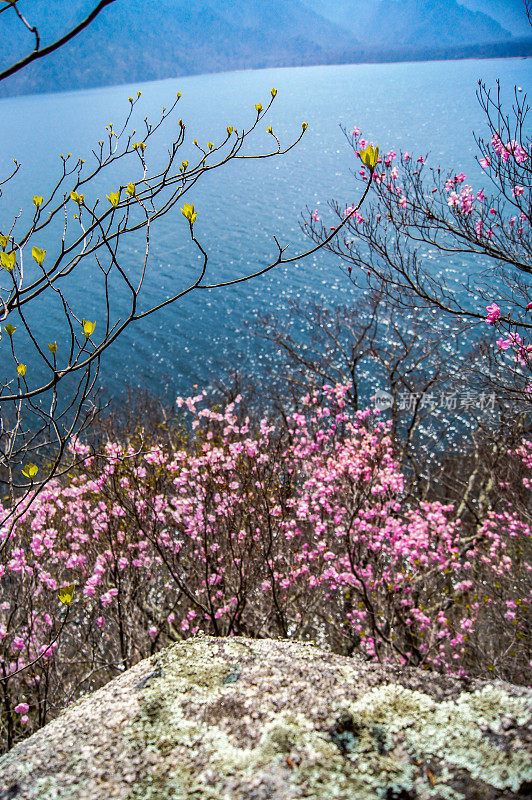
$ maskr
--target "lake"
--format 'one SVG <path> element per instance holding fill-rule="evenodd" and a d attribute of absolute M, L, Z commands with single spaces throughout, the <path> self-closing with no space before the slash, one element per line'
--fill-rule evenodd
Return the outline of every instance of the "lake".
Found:
<path fill-rule="evenodd" d="M 255 116 L 254 103 L 267 103 L 272 86 L 279 91 L 268 121 L 285 144 L 299 135 L 302 120 L 310 124 L 303 141 L 284 158 L 241 162 L 212 173 L 185 198 L 199 210 L 196 232 L 210 254 L 210 280 L 242 275 L 268 263 L 275 256 L 274 235 L 295 254 L 308 246 L 299 228 L 300 213 L 307 206 L 320 209 L 325 219 L 327 199 L 351 202 L 357 194 L 351 171 L 356 165 L 339 126 L 358 127 L 384 149 L 404 149 L 416 154 L 430 152 L 432 163 L 465 172 L 475 187 L 483 182 L 475 157 L 474 131 L 485 134 L 483 114 L 475 99 L 478 77 L 493 85 L 499 77 L 508 99 L 515 84 L 530 90 L 530 61 L 520 59 L 312 67 L 226 73 L 67 93 L 0 99 L 1 133 L 0 174 L 7 174 L 14 156 L 23 164 L 22 170 L 0 199 L 0 229 L 4 231 L 14 210 L 28 206 L 33 194 L 45 194 L 59 172 L 59 152 L 87 156 L 111 120 L 117 127 L 126 110 L 128 95 L 142 89 L 141 115 L 157 116 L 162 106 L 169 106 L 178 90 L 182 92 L 178 113 L 187 123 L 188 141 L 220 141 L 227 125 L 248 126 Z M 286 314 L 288 300 L 317 298 L 330 305 L 355 302 L 357 294 L 332 257 L 320 254 L 300 264 L 279 268 L 256 280 L 230 288 L 193 294 L 126 332 L 102 360 L 101 380 L 108 393 L 115 396 L 125 384 L 147 386 L 154 391 L 187 392 L 194 384 L 205 385 L 229 367 L 243 366 L 257 372 L 268 354 L 268 346 L 251 335 L 247 327 L 263 312 Z M 157 223 L 153 228 L 147 302 L 166 297 L 177 281 L 192 273 L 198 257 L 189 247 L 187 225 L 177 210 Z M 101 316 L 101 292 L 83 270 L 71 287 L 72 306 L 79 315 L 94 320 Z M 55 314 L 40 308 L 39 337 L 45 343 L 58 338 Z M 174 120 L 150 148 L 150 158 L 160 159 L 177 127 Z M 135 264 L 140 258 L 138 242 L 124 242 L 125 253 Z M 265 132 L 255 138 L 257 151 L 268 144 Z M 130 175 L 118 173 L 116 182 L 130 179 Z M 101 185 L 103 196 L 115 186 Z M 38 243 L 53 249 L 54 243 Z"/>

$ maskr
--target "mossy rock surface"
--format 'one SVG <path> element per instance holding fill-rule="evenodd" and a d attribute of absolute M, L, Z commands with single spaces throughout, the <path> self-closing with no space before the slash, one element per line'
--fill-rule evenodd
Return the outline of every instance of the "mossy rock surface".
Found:
<path fill-rule="evenodd" d="M 0 796 L 16 800 L 311 800 L 489 800 L 532 796 L 532 758 L 530 732 L 532 692 L 500 682 L 469 682 L 412 669 L 394 669 L 328 653 L 309 645 L 275 640 L 221 639 L 203 637 L 182 642 L 143 662 L 93 694 L 83 698 L 54 721 L 0 759 Z"/>

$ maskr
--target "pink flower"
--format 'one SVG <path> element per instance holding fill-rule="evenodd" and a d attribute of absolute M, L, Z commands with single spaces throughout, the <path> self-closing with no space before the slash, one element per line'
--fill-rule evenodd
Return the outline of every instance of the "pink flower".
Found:
<path fill-rule="evenodd" d="M 497 341 L 497 346 L 502 350 L 506 351 L 510 346 L 511 342 L 500 337 Z"/>
<path fill-rule="evenodd" d="M 524 187 L 519 185 L 517 185 L 513 187 L 512 191 L 513 197 L 517 197 L 524 194 Z"/>
<path fill-rule="evenodd" d="M 486 320 L 487 324 L 492 325 L 499 319 L 501 312 L 499 307 L 493 302 L 490 306 L 486 307 L 488 314 Z"/>
<path fill-rule="evenodd" d="M 151 637 L 154 638 L 156 637 L 158 633 L 158 629 L 154 626 L 153 625 L 149 627 L 148 632 Z"/>
<path fill-rule="evenodd" d="M 29 711 L 29 707 L 28 703 L 24 702 L 20 702 L 14 709 L 15 713 L 20 714 L 25 714 Z"/>
<path fill-rule="evenodd" d="M 15 636 L 13 640 L 13 648 L 17 650 L 23 650 L 25 646 L 24 640 L 20 637 L 19 636 Z"/>
<path fill-rule="evenodd" d="M 103 606 L 109 605 L 112 601 L 113 597 L 117 596 L 118 592 L 119 591 L 115 588 L 111 588 L 113 589 L 108 590 L 108 592 L 102 595 L 100 599 Z"/>
<path fill-rule="evenodd" d="M 22 725 L 26 725 L 29 721 L 29 719 L 27 715 L 23 715 L 20 719 L 21 726 Z"/>

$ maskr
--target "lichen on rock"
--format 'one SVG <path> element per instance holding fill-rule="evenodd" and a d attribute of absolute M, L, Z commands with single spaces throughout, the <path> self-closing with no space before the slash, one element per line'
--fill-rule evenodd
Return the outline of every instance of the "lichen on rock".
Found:
<path fill-rule="evenodd" d="M 402 670 L 326 653 L 308 644 L 280 641 L 199 637 L 179 643 L 142 663 L 79 703 L 0 760 L 0 794 L 16 784 L 24 800 L 108 800 L 299 800 L 410 800 L 459 800 L 522 797 L 532 777 L 530 743 L 531 692 L 504 683 L 470 683 L 417 670 Z"/>

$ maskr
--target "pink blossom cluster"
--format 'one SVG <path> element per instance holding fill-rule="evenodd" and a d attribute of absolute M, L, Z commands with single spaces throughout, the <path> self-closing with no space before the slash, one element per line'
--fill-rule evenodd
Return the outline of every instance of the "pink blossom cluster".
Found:
<path fill-rule="evenodd" d="M 328 643 L 339 650 L 353 642 L 369 658 L 461 674 L 478 668 L 480 626 L 487 614 L 496 615 L 509 630 L 504 636 L 519 639 L 530 599 L 515 576 L 516 555 L 532 533 L 528 523 L 511 507 L 488 513 L 472 531 L 464 530 L 451 505 L 414 499 L 405 492 L 405 479 L 394 453 L 389 428 L 374 411 L 350 412 L 346 402 L 347 385 L 335 385 L 307 395 L 281 426 L 264 418 L 255 427 L 239 409 L 241 397 L 224 407 L 208 405 L 205 393 L 177 400 L 184 421 L 172 440 L 140 450 L 131 442 L 108 442 L 102 455 L 92 458 L 81 442 L 72 447 L 85 458 L 70 478 L 51 481 L 21 517 L 0 572 L 5 599 L 0 606 L 0 659 L 11 674 L 43 655 L 37 664 L 9 681 L 16 726 L 36 723 L 51 676 L 74 695 L 74 677 L 125 668 L 166 642 L 205 631 L 217 635 L 288 636 Z M 77 587 L 71 617 L 58 641 L 53 641 L 64 612 L 58 601 L 58 588 L 73 584 Z M 484 597 L 491 581 L 503 582 L 508 590 L 499 597 Z M 525 442 L 515 458 L 531 466 L 531 443 Z M 0 541 L 7 540 L 7 528 L 0 531 Z"/>

